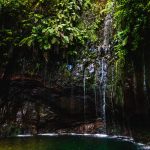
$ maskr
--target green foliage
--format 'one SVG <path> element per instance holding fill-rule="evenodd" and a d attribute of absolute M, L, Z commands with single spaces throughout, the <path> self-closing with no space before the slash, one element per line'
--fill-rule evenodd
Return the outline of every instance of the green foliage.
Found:
<path fill-rule="evenodd" d="M 85 3 L 81 2 L 80 4 L 77 0 L 72 1 L 66 0 L 62 0 L 64 1 L 55 1 L 57 2 L 51 1 L 52 2 L 44 1 L 39 1 L 33 9 L 29 14 L 30 18 L 26 21 L 27 24 L 31 24 L 31 32 L 29 36 L 24 38 L 20 43 L 22 46 L 22 44 L 26 44 L 31 47 L 33 43 L 42 50 L 51 50 L 54 44 L 62 48 L 66 47 L 66 46 L 75 44 L 76 43 L 80 44 L 85 44 L 86 39 L 87 41 L 86 29 L 79 27 L 79 23 L 81 22 L 81 17 L 83 9 L 87 9 Z M 46 15 L 42 13 L 47 9 Z M 35 14 L 35 10 L 36 8 L 36 12 Z"/>
<path fill-rule="evenodd" d="M 132 62 L 134 61 L 132 59 L 131 62 L 127 61 L 136 57 L 140 55 L 143 56 L 143 52 L 145 48 L 144 49 L 145 45 L 149 45 L 148 43 L 147 36 L 150 31 L 149 25 L 150 23 L 150 8 L 150 4 L 149 0 L 143 0 L 145 1 L 137 0 L 108 0 L 106 10 L 104 10 L 108 13 L 111 13 L 113 16 L 114 39 L 114 46 L 115 54 L 114 54 L 117 58 L 114 64 L 115 70 L 115 84 L 114 82 L 116 89 L 116 99 L 117 99 L 122 103 L 125 84 L 125 81 L 127 77 L 127 74 L 128 70 L 126 70 L 128 65 L 132 66 L 128 64 Z"/>
<path fill-rule="evenodd" d="M 144 29 L 145 29 L 147 25 L 147 21 L 149 20 L 149 15 L 150 17 L 148 6 L 149 8 L 149 1 L 147 0 L 143 1 L 145 2 L 138 0 L 116 0 L 115 3 L 114 23 L 114 27 L 116 31 L 115 39 L 118 41 L 116 48 L 117 51 L 124 49 L 126 51 L 130 51 L 128 50 L 134 51 L 138 49 L 142 43 L 144 39 L 143 35 Z"/>
<path fill-rule="evenodd" d="M 88 46 L 87 43 L 96 43 L 99 35 L 98 30 L 100 26 L 101 22 L 100 17 L 100 12 L 103 6 L 99 3 L 94 1 L 88 0 L 81 1 L 75 0 L 50 0 L 52 1 L 44 0 L 4 0 L 0 0 L 0 6 L 1 10 L 0 15 L 0 20 L 2 24 L 2 28 L 0 30 L 1 37 L 0 46 L 1 49 L 0 54 L 0 58 L 1 69 L 3 70 L 10 61 L 15 62 L 19 69 L 26 61 L 25 68 L 26 73 L 31 72 L 39 73 L 34 71 L 37 65 L 40 64 L 38 70 L 39 72 L 43 70 L 45 65 L 46 64 L 50 72 L 54 71 L 58 71 L 59 68 L 63 67 L 64 64 L 72 63 L 76 60 L 82 57 L 83 52 L 86 48 Z M 15 56 L 17 52 L 17 57 Z M 54 67 L 51 66 L 54 65 Z"/>

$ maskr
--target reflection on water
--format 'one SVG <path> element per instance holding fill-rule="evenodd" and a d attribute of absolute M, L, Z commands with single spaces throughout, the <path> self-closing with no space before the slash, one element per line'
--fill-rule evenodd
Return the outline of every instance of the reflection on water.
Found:
<path fill-rule="evenodd" d="M 99 138 L 93 137 L 73 136 L 55 136 L 51 137 L 45 136 L 40 136 L 36 137 L 20 137 L 0 139 L 0 150 L 139 150 L 138 146 L 135 144 L 129 141 L 127 141 L 115 138 Z"/>

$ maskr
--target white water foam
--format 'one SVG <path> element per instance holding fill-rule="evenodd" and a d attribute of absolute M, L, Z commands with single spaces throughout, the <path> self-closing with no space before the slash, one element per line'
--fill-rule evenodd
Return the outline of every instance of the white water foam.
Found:
<path fill-rule="evenodd" d="M 90 134 L 84 133 L 86 134 L 71 133 L 45 133 L 41 134 L 38 134 L 38 136 L 49 136 L 51 137 L 56 136 L 54 137 L 59 136 L 66 136 L 64 135 L 69 136 L 81 136 L 85 137 L 83 136 L 88 137 L 103 138 L 114 139 L 118 139 L 122 141 L 127 141 L 137 145 L 139 148 L 139 150 L 150 150 L 150 146 L 149 145 L 145 145 L 142 143 L 136 143 L 132 137 L 124 136 L 115 135 L 111 136 L 106 134 Z M 31 137 L 34 135 L 30 134 L 23 135 L 19 134 L 21 135 L 17 135 L 17 137 Z"/>
<path fill-rule="evenodd" d="M 34 136 L 32 134 L 28 134 L 24 135 L 23 135 L 20 134 L 16 136 L 19 137 L 29 137 Z"/>

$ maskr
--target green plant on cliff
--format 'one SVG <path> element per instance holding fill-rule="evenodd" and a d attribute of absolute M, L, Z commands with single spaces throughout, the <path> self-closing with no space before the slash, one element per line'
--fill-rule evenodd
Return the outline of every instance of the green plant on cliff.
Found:
<path fill-rule="evenodd" d="M 108 6 L 108 12 L 112 14 L 112 10 L 113 10 L 113 17 L 114 37 L 114 43 L 115 54 L 117 57 L 116 62 L 115 60 L 116 87 L 118 90 L 117 86 L 122 88 L 121 93 L 123 93 L 125 85 L 125 81 L 129 74 L 132 74 L 132 70 L 131 67 L 129 68 L 133 62 L 134 68 L 138 68 L 142 65 L 140 65 L 138 66 L 137 60 L 138 62 L 139 60 L 141 64 L 143 64 L 143 59 L 143 55 L 149 55 L 147 51 L 149 43 L 147 39 L 148 37 L 148 33 L 150 33 L 150 26 L 149 28 L 150 20 L 150 4 L 149 0 L 143 0 L 145 1 L 137 0 L 109 0 L 107 4 Z M 113 8 L 114 9 L 110 9 L 109 9 L 112 4 L 113 2 Z M 123 101 L 123 96 L 122 98 L 118 98 Z"/>
<path fill-rule="evenodd" d="M 6 0 L 0 0 L 0 9 L 1 7 L 0 15 L 1 27 L 0 32 L 1 36 L 0 47 L 1 48 L 0 55 L 1 72 L 5 72 L 6 76 L 13 73 L 18 71 L 24 68 L 24 73 L 35 74 L 40 72 L 45 69 L 50 72 L 54 72 L 59 70 L 59 67 L 62 71 L 64 64 L 73 64 L 77 58 L 82 58 L 83 50 L 86 50 L 89 45 L 86 43 L 95 43 L 98 39 L 98 29 L 100 25 L 101 21 L 99 16 L 102 5 L 95 1 L 93 2 L 89 0 L 50 0 L 52 1 L 44 0 Z"/>

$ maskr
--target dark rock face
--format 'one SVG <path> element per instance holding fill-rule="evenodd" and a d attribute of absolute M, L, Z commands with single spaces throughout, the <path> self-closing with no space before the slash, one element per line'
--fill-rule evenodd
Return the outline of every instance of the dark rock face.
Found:
<path fill-rule="evenodd" d="M 58 110 L 63 110 L 65 114 L 69 115 L 80 116 L 83 118 L 84 114 L 84 112 L 87 116 L 88 117 L 94 117 L 95 115 L 95 103 L 93 99 L 93 94 L 92 96 L 89 92 L 85 97 L 85 101 L 84 103 L 83 88 L 81 87 L 68 87 L 59 89 L 59 92 L 58 93 L 58 89 L 51 89 L 52 97 L 54 105 L 58 108 L 60 109 Z M 84 106 L 85 103 L 85 108 Z"/>
<path fill-rule="evenodd" d="M 28 79 L 18 79 L 14 80 L 10 80 L 8 81 L 4 80 L 0 80 L 0 129 L 1 127 L 0 134 L 6 136 L 14 134 L 23 134 L 30 133 L 35 134 L 45 132 L 63 131 L 63 129 L 68 129 L 65 131 L 73 131 L 74 128 L 77 131 L 79 127 L 79 131 L 83 129 L 80 127 L 84 122 L 86 117 L 87 125 L 94 120 L 95 116 L 95 105 L 92 99 L 92 95 L 88 95 L 84 98 L 83 95 L 83 91 L 82 87 L 66 88 L 48 88 L 43 86 L 42 82 L 34 80 Z M 84 108 L 84 99 L 86 100 L 86 105 Z"/>

